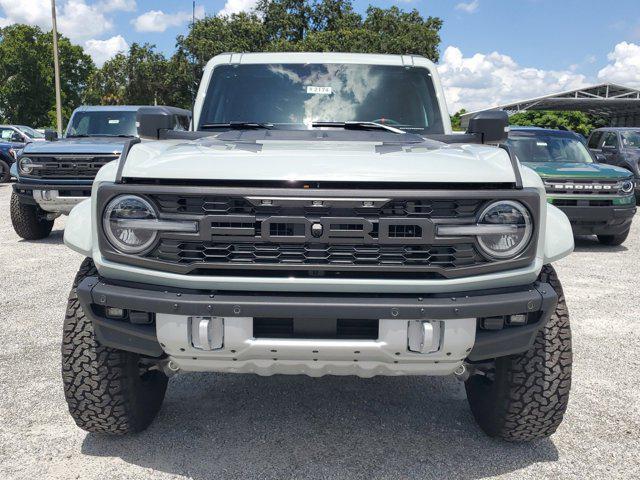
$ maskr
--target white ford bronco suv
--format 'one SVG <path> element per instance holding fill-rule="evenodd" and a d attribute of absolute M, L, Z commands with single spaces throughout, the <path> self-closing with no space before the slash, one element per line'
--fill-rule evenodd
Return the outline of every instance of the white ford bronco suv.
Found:
<path fill-rule="evenodd" d="M 507 121 L 505 112 L 487 112 L 472 119 L 466 134 L 453 135 L 436 67 L 423 57 L 326 53 L 220 54 L 208 63 L 198 92 L 191 132 L 172 132 L 170 114 L 138 110 L 139 136 L 157 141 L 128 140 L 119 159 L 100 168 L 89 199 L 72 209 L 64 235 L 65 244 L 86 257 L 72 286 L 64 326 L 62 366 L 65 393 L 71 415 L 82 429 L 122 435 L 146 428 L 159 412 L 170 375 L 192 371 L 271 374 L 340 375 L 455 375 L 464 382 L 471 409 L 480 427 L 489 435 L 511 440 L 530 440 L 552 434 L 560 424 L 568 402 L 572 358 L 569 319 L 562 288 L 551 264 L 573 250 L 572 229 L 564 213 L 546 202 L 543 181 L 531 170 L 520 165 L 507 149 L 491 146 L 506 139 Z"/>

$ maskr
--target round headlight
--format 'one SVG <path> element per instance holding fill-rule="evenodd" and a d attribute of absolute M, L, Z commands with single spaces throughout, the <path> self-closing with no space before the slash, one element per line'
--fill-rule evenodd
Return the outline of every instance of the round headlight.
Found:
<path fill-rule="evenodd" d="M 141 226 L 138 220 L 157 220 L 157 213 L 149 201 L 134 195 L 121 195 L 111 200 L 104 211 L 103 220 L 103 228 L 110 243 L 118 250 L 124 253 L 133 254 L 142 252 L 153 244 L 157 236 L 157 231 Z"/>
<path fill-rule="evenodd" d="M 484 253 L 491 257 L 499 259 L 505 259 L 514 257 L 523 251 L 528 244 L 533 232 L 531 217 L 526 207 L 518 202 L 505 200 L 492 203 L 483 210 L 479 217 L 478 225 L 485 225 L 495 227 L 505 227 L 501 233 L 499 228 L 487 229 L 487 233 L 478 236 L 478 242 Z"/>
<path fill-rule="evenodd" d="M 33 170 L 32 164 L 33 164 L 32 160 L 27 157 L 23 157 L 19 160 L 18 164 L 20 172 L 24 174 L 31 174 Z"/>
<path fill-rule="evenodd" d="M 634 183 L 630 180 L 626 180 L 622 182 L 621 186 L 621 190 L 622 192 L 627 194 L 633 192 L 634 188 Z"/>

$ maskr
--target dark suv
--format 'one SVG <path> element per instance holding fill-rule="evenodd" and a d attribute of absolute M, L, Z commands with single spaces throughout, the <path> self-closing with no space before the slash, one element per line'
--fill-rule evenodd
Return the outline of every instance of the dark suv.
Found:
<path fill-rule="evenodd" d="M 592 152 L 598 155 L 598 160 L 605 163 L 621 167 L 630 171 L 634 174 L 634 178 L 636 191 L 636 202 L 640 203 L 640 192 L 637 191 L 640 186 L 640 127 L 608 127 L 594 130 L 589 137 L 588 141 L 588 145 Z"/>

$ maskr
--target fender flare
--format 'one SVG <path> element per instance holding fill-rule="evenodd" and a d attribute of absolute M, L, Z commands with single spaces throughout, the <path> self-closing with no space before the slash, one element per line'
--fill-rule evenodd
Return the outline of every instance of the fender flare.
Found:
<path fill-rule="evenodd" d="M 92 218 L 91 199 L 89 198 L 79 203 L 71 210 L 66 223 L 64 233 L 64 242 L 66 246 L 86 257 L 91 257 L 92 251 Z"/>
<path fill-rule="evenodd" d="M 543 256 L 544 264 L 549 264 L 567 256 L 574 251 L 574 238 L 572 228 L 568 218 L 560 209 L 551 204 L 547 203 L 546 219 L 544 241 Z"/>

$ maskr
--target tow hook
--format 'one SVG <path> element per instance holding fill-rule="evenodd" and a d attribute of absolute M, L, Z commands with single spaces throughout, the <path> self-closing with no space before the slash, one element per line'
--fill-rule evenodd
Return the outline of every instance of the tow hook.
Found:
<path fill-rule="evenodd" d="M 167 360 L 169 361 L 164 361 L 161 363 L 159 365 L 167 377 L 170 377 L 178 373 L 179 373 L 180 369 L 179 365 L 172 360 Z"/>
<path fill-rule="evenodd" d="M 464 363 L 462 363 L 453 372 L 456 379 L 460 381 L 465 382 L 470 377 L 471 373 Z"/>

